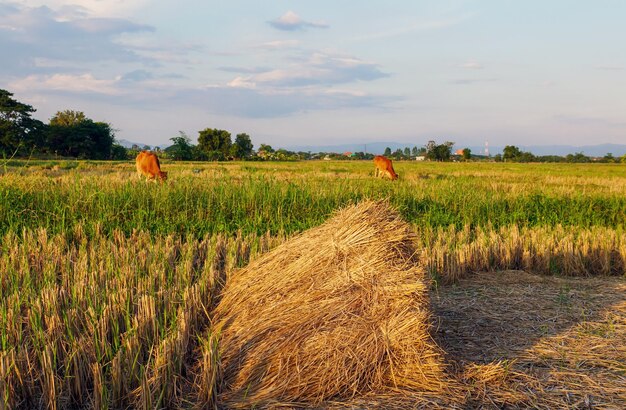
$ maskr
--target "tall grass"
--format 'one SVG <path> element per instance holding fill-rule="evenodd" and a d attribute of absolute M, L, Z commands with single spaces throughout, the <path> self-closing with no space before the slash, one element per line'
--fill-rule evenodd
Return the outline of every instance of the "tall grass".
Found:
<path fill-rule="evenodd" d="M 248 233 L 293 233 L 318 225 L 339 207 L 367 198 L 388 198 L 406 220 L 419 226 L 446 227 L 453 225 L 458 229 L 490 225 L 496 228 L 513 224 L 526 227 L 541 226 L 624 227 L 626 222 L 626 173 L 613 175 L 613 170 L 624 171 L 623 167 L 599 167 L 596 176 L 554 175 L 541 169 L 504 168 L 499 175 L 498 164 L 482 164 L 448 170 L 409 164 L 398 164 L 404 179 L 393 184 L 370 177 L 369 163 L 339 163 L 333 168 L 323 163 L 318 170 L 306 163 L 303 171 L 298 164 L 278 164 L 276 171 L 268 164 L 201 165 L 175 166 L 167 185 L 157 185 L 138 180 L 128 164 L 73 169 L 68 171 L 36 170 L 25 175 L 9 174 L 0 179 L 0 234 L 44 227 L 51 233 L 67 232 L 79 223 L 90 236 L 97 227 L 109 235 L 117 229 L 128 235 L 138 229 L 160 234 L 178 233 L 194 235 Z"/>
<path fill-rule="evenodd" d="M 230 239 L 220 236 L 182 239 L 173 235 L 162 237 L 139 231 L 127 237 L 117 230 L 109 238 L 98 230 L 89 240 L 79 224 L 70 234 L 51 235 L 44 229 L 4 234 L 0 258 L 0 397 L 2 407 L 38 407 L 40 399 L 46 408 L 67 408 L 98 403 L 100 408 L 129 406 L 153 408 L 173 406 L 194 383 L 193 369 L 188 368 L 199 337 L 209 322 L 209 312 L 231 268 L 246 264 L 250 256 L 274 246 L 281 238 L 238 235 Z"/>

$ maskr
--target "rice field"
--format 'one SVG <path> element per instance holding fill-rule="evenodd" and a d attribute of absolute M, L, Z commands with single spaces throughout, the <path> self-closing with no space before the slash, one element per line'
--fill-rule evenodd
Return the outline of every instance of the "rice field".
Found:
<path fill-rule="evenodd" d="M 462 400 L 443 397 L 428 402 L 428 406 L 459 407 L 496 406 L 562 408 L 590 403 L 600 408 L 621 408 L 626 402 L 624 279 L 626 268 L 626 167 L 619 164 L 394 163 L 401 180 L 393 182 L 374 179 L 372 163 L 358 161 L 278 163 L 161 163 L 170 176 L 166 184 L 147 183 L 137 177 L 131 162 L 48 161 L 9 161 L 0 166 L 0 408 L 204 408 L 217 406 L 214 387 L 219 376 L 218 334 L 211 333 L 211 314 L 231 273 L 299 233 L 322 224 L 338 208 L 367 199 L 386 199 L 414 229 L 421 264 L 432 279 L 441 321 L 451 327 L 453 336 L 464 332 L 445 301 L 489 290 L 488 279 L 504 288 L 513 281 L 497 272 L 512 271 L 555 280 L 528 280 L 527 289 L 547 290 L 557 309 L 568 310 L 557 330 L 536 336 L 535 351 L 526 346 L 525 355 L 490 351 L 488 356 L 476 358 L 453 337 L 440 342 L 455 354 L 453 370 L 463 382 Z M 416 405 L 394 395 L 367 398 L 360 406 Z M 595 292 L 607 291 L 603 298 L 572 302 L 571 289 L 583 288 L 591 283 Z M 598 355 L 571 349 L 559 336 L 578 347 L 592 340 L 597 347 L 617 340 L 613 351 L 598 347 Z M 505 311 L 525 326 L 522 301 Z M 550 363 L 551 377 L 526 371 L 539 363 Z M 591 375 L 606 386 L 592 390 Z M 533 329 L 550 325 L 552 318 L 538 321 Z M 584 389 L 596 391 L 591 398 L 579 392 Z M 601 313 L 610 308 L 613 316 Z"/>

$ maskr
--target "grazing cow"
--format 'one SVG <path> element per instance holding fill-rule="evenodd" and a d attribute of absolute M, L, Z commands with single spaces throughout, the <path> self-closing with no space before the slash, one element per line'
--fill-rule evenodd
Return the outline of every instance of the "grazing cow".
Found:
<path fill-rule="evenodd" d="M 147 151 L 143 151 L 138 154 L 136 161 L 136 168 L 139 175 L 144 175 L 149 180 L 155 180 L 157 179 L 162 182 L 167 179 L 167 172 L 162 172 L 160 169 L 160 165 L 158 157 L 154 153 Z"/>
<path fill-rule="evenodd" d="M 375 176 L 387 177 L 393 180 L 399 179 L 398 176 L 395 172 L 393 168 L 392 161 L 386 157 L 378 155 L 374 157 L 375 172 Z"/>

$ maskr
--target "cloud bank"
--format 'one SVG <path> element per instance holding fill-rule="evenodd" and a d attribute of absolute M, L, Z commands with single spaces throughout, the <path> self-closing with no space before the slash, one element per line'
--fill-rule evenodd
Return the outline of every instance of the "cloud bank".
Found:
<path fill-rule="evenodd" d="M 307 28 L 326 28 L 330 27 L 327 24 L 318 22 L 309 22 L 301 19 L 297 14 L 292 11 L 287 11 L 285 14 L 278 18 L 268 22 L 271 26 L 279 30 L 288 31 L 292 31 L 303 30 Z"/>

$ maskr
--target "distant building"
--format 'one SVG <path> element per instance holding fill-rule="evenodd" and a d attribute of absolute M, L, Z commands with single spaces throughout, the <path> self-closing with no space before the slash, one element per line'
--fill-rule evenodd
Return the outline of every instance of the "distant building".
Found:
<path fill-rule="evenodd" d="M 418 161 L 423 161 L 427 158 L 426 157 L 425 155 L 419 155 L 415 157 L 415 160 Z"/>
<path fill-rule="evenodd" d="M 343 155 L 347 157 L 350 157 L 352 154 L 352 152 L 344 152 Z"/>
<path fill-rule="evenodd" d="M 455 151 L 454 154 L 455 155 L 462 156 L 463 154 L 464 149 L 459 149 Z"/>

